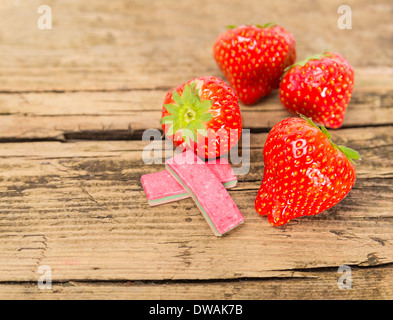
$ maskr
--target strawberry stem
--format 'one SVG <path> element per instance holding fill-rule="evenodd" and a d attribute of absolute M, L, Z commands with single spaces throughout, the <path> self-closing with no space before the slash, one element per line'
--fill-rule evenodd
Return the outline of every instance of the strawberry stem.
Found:
<path fill-rule="evenodd" d="M 359 160 L 360 158 L 360 154 L 356 151 L 350 148 L 338 145 L 335 144 L 331 139 L 331 135 L 324 125 L 323 127 L 323 125 L 319 128 L 312 120 L 312 119 L 305 116 L 299 113 L 298 113 L 300 117 L 306 121 L 309 124 L 317 128 L 326 136 L 333 147 L 334 149 L 338 150 L 346 156 L 350 162 L 356 165 L 358 164 L 353 160 Z"/>

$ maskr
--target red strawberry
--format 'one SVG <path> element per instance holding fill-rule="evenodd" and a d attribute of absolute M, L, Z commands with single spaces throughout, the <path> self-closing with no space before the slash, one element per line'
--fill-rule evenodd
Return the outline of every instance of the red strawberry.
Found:
<path fill-rule="evenodd" d="M 242 25 L 237 27 L 233 27 L 220 35 L 216 40 L 213 47 L 214 58 L 232 86 L 238 92 L 239 98 L 243 103 L 248 105 L 256 103 L 260 98 L 267 95 L 274 89 L 279 88 L 279 82 L 285 68 L 294 63 L 296 58 L 295 43 L 293 36 L 280 26 L 273 24 L 267 24 L 263 26 L 255 25 Z"/>
<path fill-rule="evenodd" d="M 336 53 L 325 53 L 309 57 L 293 65 L 285 75 L 282 80 L 280 88 L 280 99 L 282 103 L 289 111 L 302 113 L 313 120 L 330 128 L 339 128 L 343 123 L 345 112 L 353 91 L 354 83 L 354 71 L 348 62 L 340 55 Z"/>
<path fill-rule="evenodd" d="M 257 212 L 262 215 L 268 215 L 269 222 L 275 226 L 280 226 L 295 218 L 308 215 L 314 215 L 330 208 L 339 202 L 349 193 L 355 182 L 356 174 L 353 160 L 359 159 L 359 155 L 356 151 L 342 146 L 338 146 L 331 141 L 331 136 L 325 127 L 318 128 L 310 118 L 291 118 L 281 121 L 272 128 L 268 136 L 263 150 L 265 167 L 263 180 L 255 201 L 255 207 Z"/>
<path fill-rule="evenodd" d="M 220 79 L 212 76 L 193 79 L 169 91 L 165 98 L 161 121 L 164 132 L 168 139 L 172 141 L 177 146 L 181 145 L 186 146 L 192 149 L 201 157 L 206 159 L 219 157 L 227 152 L 233 146 L 238 142 L 242 129 L 242 120 L 238 102 L 238 98 L 235 91 Z"/>

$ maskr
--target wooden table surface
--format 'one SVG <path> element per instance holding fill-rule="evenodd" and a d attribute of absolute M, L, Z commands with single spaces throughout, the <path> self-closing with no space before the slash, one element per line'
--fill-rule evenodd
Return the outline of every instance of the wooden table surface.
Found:
<path fill-rule="evenodd" d="M 352 30 L 340 30 L 337 25 L 339 1 L 206 1 L 97 1 L 61 0 L 57 1 L 19 0 L 2 0 L 0 11 L 0 298 L 5 299 L 393 299 L 393 41 L 392 4 L 390 0 L 345 2 L 352 7 Z M 253 107 L 241 106 L 245 129 L 251 129 L 251 168 L 248 174 L 239 176 L 239 183 L 230 193 L 245 217 L 245 223 L 225 236 L 216 238 L 192 200 L 188 199 L 156 207 L 149 207 L 140 182 L 141 174 L 164 170 L 164 165 L 147 165 L 142 160 L 142 150 L 149 142 L 141 140 L 142 133 L 149 128 L 159 128 L 160 111 L 165 94 L 171 88 L 196 76 L 209 75 L 223 77 L 212 56 L 212 46 L 216 36 L 229 24 L 262 23 L 276 20 L 295 35 L 299 59 L 327 49 L 343 54 L 355 68 L 355 88 L 343 127 L 331 132 L 336 142 L 358 150 L 362 156 L 354 188 L 342 202 L 317 216 L 300 218 L 282 227 L 273 227 L 254 211 L 254 202 L 263 174 L 262 149 L 268 132 L 275 123 L 290 116 L 279 103 L 276 92 Z M 51 6 L 53 19 L 52 30 L 39 30 L 37 8 L 42 4 Z M 37 284 L 40 266 L 49 266 L 52 273 L 52 289 L 40 289 Z M 341 265 L 350 266 L 352 273 L 352 289 L 340 289 L 338 285 Z"/>

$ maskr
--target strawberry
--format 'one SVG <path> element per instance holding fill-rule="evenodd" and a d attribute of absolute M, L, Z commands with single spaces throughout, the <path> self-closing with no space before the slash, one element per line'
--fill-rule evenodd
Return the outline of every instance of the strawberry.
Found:
<path fill-rule="evenodd" d="M 285 68 L 294 63 L 296 58 L 295 41 L 292 35 L 280 26 L 270 23 L 263 26 L 257 25 L 242 25 L 237 27 L 233 27 L 220 35 L 216 40 L 213 47 L 213 51 L 214 57 L 218 65 L 225 75 L 232 87 L 235 88 L 239 96 L 240 101 L 247 105 L 255 104 L 260 98 L 267 95 L 274 89 L 278 88 L 281 75 L 283 74 Z"/>
<path fill-rule="evenodd" d="M 351 97 L 354 85 L 354 71 L 348 62 L 340 55 L 336 53 L 324 53 L 309 57 L 291 66 L 283 78 L 280 87 L 280 102 L 290 111 L 295 112 L 299 112 L 319 123 L 330 128 L 340 128 L 343 122 L 347 106 Z"/>
<path fill-rule="evenodd" d="M 202 158 L 208 159 L 217 158 L 228 152 L 228 150 L 238 142 L 242 129 L 242 122 L 237 95 L 232 88 L 219 78 L 210 76 L 193 79 L 173 89 L 168 92 L 165 99 L 160 122 L 167 138 L 173 142 L 176 147 L 181 146 L 185 148 L 191 148 Z"/>
<path fill-rule="evenodd" d="M 262 215 L 267 215 L 270 223 L 274 226 L 280 226 L 297 217 L 317 214 L 332 207 L 344 198 L 349 193 L 355 182 L 356 174 L 354 160 L 359 159 L 359 154 L 354 150 L 334 144 L 329 133 L 323 125 L 320 130 L 309 118 L 302 116 L 302 118 L 291 118 L 283 120 L 274 126 L 269 133 L 263 150 L 265 167 L 263 179 L 255 201 L 255 207 L 257 212 Z"/>

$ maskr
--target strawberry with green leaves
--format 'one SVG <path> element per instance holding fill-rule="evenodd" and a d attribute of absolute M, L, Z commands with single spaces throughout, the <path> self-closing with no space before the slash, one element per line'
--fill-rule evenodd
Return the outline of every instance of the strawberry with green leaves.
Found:
<path fill-rule="evenodd" d="M 334 206 L 348 194 L 354 185 L 356 176 L 355 163 L 360 157 L 358 153 L 352 149 L 337 145 L 331 141 L 331 136 L 323 125 L 320 130 L 310 119 L 303 116 L 300 118 L 291 118 L 281 121 L 272 128 L 267 138 L 263 151 L 265 168 L 262 182 L 255 201 L 255 209 L 261 215 L 267 215 L 269 222 L 274 226 L 280 226 L 297 217 L 315 215 Z"/>
<path fill-rule="evenodd" d="M 214 57 L 218 65 L 225 75 L 232 87 L 235 88 L 239 96 L 240 101 L 247 105 L 255 104 L 260 98 L 267 95 L 274 89 L 278 88 L 280 80 L 285 68 L 294 63 L 296 58 L 295 40 L 291 34 L 279 25 L 269 23 L 265 25 L 242 25 L 237 27 L 232 26 L 218 37 L 214 43 L 213 50 Z"/>
<path fill-rule="evenodd" d="M 327 52 L 309 57 L 289 67 L 282 80 L 280 87 L 280 100 L 287 110 L 297 113 L 299 112 L 319 123 L 329 128 L 337 128 L 341 127 L 344 120 L 345 113 L 353 91 L 354 83 L 354 72 L 350 64 L 340 54 Z"/>
<path fill-rule="evenodd" d="M 206 76 L 193 79 L 169 91 L 165 99 L 160 122 L 167 138 L 173 142 L 176 147 L 180 146 L 186 148 L 190 148 L 202 158 L 209 159 L 217 158 L 226 153 L 238 142 L 242 129 L 242 122 L 237 95 L 232 88 L 219 78 L 211 76 Z"/>

